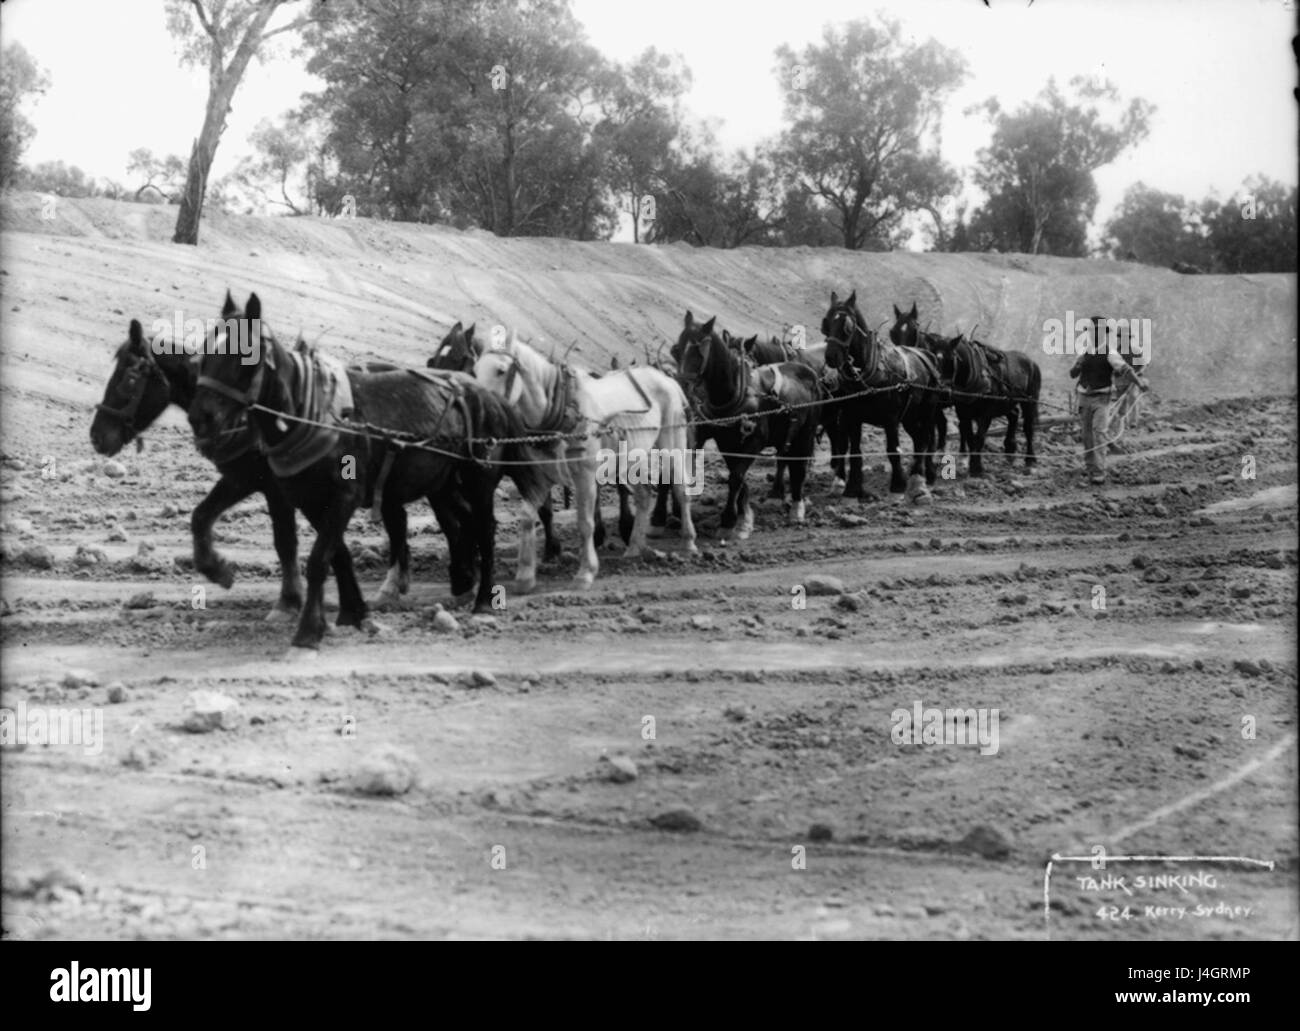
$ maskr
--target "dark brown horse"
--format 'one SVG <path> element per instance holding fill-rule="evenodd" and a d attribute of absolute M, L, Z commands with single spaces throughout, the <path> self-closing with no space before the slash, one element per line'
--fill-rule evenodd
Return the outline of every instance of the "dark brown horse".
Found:
<path fill-rule="evenodd" d="M 744 478 L 749 468 L 765 447 L 775 447 L 779 458 L 790 460 L 790 482 L 794 521 L 803 523 L 805 512 L 803 484 L 812 461 L 821 395 L 817 376 L 808 365 L 789 361 L 755 368 L 738 349 L 729 346 L 714 328 L 715 319 L 696 324 L 689 313 L 680 341 L 680 377 L 708 425 L 696 430 L 706 430 L 724 455 L 729 473 L 728 499 L 720 521 L 724 539 L 739 521 L 738 539 L 746 539 L 752 531 L 754 518 Z M 701 434 L 697 433 L 695 447 L 702 446 Z"/>
<path fill-rule="evenodd" d="M 825 360 L 825 343 L 798 348 L 774 335 L 764 342 L 756 335 L 743 340 L 730 336 L 724 329 L 723 334 L 728 343 L 739 347 L 755 364 L 762 365 L 791 361 L 807 365 L 817 374 L 824 399 L 829 400 L 833 392 Z M 825 433 L 830 442 L 831 452 L 830 465 L 835 476 L 840 481 L 845 480 L 845 457 L 847 438 L 840 425 L 838 404 L 831 403 L 821 406 L 819 433 Z M 784 462 L 778 461 L 770 497 L 783 499 Z"/>
<path fill-rule="evenodd" d="M 1015 460 L 1017 424 L 1022 420 L 1026 446 L 1025 467 L 1031 470 L 1036 463 L 1034 443 L 1042 378 L 1039 366 L 1028 356 L 1016 351 L 1006 351 L 961 335 L 951 338 L 920 330 L 916 303 L 906 314 L 894 306 L 895 322 L 889 334 L 895 344 L 918 346 L 933 353 L 939 360 L 941 373 L 952 392 L 944 402 L 955 409 L 959 425 L 961 454 L 968 456 L 970 476 L 983 476 L 983 454 L 988 427 L 994 418 L 1006 417 L 1007 427 L 1003 449 L 1009 462 Z"/>
<path fill-rule="evenodd" d="M 524 497 L 539 504 L 545 490 L 526 445 L 496 441 L 524 436 L 523 426 L 508 406 L 464 375 L 425 370 L 394 369 L 372 372 L 350 367 L 340 376 L 318 353 L 282 347 L 261 321 L 261 302 L 254 293 L 241 312 L 227 293 L 222 319 L 225 329 L 208 337 L 189 419 L 201 452 L 217 461 L 251 426 L 265 447 L 270 465 L 290 502 L 305 515 L 318 534 L 307 563 L 307 595 L 293 645 L 317 649 L 325 631 L 324 581 L 331 566 L 339 583 L 339 626 L 367 626 L 368 613 L 343 536 L 354 511 L 378 493 L 389 542 L 406 541 L 405 503 L 426 496 L 449 542 L 453 595 L 469 591 L 476 559 L 480 581 L 474 611 L 488 611 L 492 604 L 495 549 L 494 491 L 506 469 Z M 420 446 L 396 447 L 395 439 Z"/>
<path fill-rule="evenodd" d="M 1041 384 L 1041 371 L 1035 362 L 1018 351 L 1003 351 L 960 335 L 938 344 L 936 352 L 942 375 L 952 388 L 960 432 L 960 451 L 969 457 L 969 475 L 976 477 L 984 475 L 982 458 L 988 430 L 993 418 L 1006 417 L 1007 425 L 1003 448 L 1008 463 L 1012 463 L 1017 450 L 1015 437 L 1018 421 L 1023 418 L 1026 469 L 1031 471 L 1036 463 L 1034 444 Z"/>
<path fill-rule="evenodd" d="M 862 482 L 861 429 L 864 422 L 884 428 L 891 471 L 890 492 L 902 494 L 907 488 L 899 452 L 899 424 L 912 439 L 913 455 L 910 476 L 918 476 L 924 468 L 925 482 L 932 485 L 935 480 L 934 455 L 937 425 L 942 416 L 939 396 L 943 386 L 935 357 L 915 347 L 901 347 L 877 337 L 856 305 L 856 291 L 843 301 L 832 291 L 830 306 L 820 325 L 826 341 L 826 364 L 838 374 L 841 416 L 848 443 L 849 465 L 845 497 L 868 497 Z"/>
<path fill-rule="evenodd" d="M 281 593 L 267 620 L 286 619 L 297 616 L 303 601 L 301 576 L 297 564 L 297 540 L 294 509 L 255 443 L 257 438 L 250 432 L 231 441 L 216 466 L 221 478 L 192 512 L 191 527 L 195 570 L 227 590 L 235 580 L 235 567 L 214 548 L 212 531 L 215 521 L 230 508 L 256 492 L 264 495 L 272 524 L 274 544 L 281 568 Z M 198 375 L 198 353 L 186 353 L 178 341 L 164 342 L 156 349 L 145 339 L 140 321 L 131 319 L 127 340 L 117 349 L 114 368 L 90 428 L 91 443 L 97 452 L 110 457 L 144 433 L 171 404 L 187 410 L 194 397 Z"/>

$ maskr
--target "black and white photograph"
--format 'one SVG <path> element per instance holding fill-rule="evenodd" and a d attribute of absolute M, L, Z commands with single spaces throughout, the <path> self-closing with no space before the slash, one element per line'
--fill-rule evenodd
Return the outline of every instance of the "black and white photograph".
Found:
<path fill-rule="evenodd" d="M 1104 949 L 1300 939 L 1297 755 L 1297 6 L 1294 0 L 664 0 L 5 0 L 0 13 L 0 938 L 17 943 L 402 940 L 1106 942 Z M 1110 1006 L 1251 1004 L 1247 967 L 1198 967 L 1173 949 L 1095 986 Z M 41 998 L 149 1009 L 149 977 L 120 977 L 65 949 Z"/>

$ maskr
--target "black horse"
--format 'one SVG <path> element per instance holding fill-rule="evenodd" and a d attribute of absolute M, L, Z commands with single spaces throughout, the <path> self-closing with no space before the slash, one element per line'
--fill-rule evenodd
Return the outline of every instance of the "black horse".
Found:
<path fill-rule="evenodd" d="M 489 611 L 492 598 L 495 549 L 494 490 L 507 469 L 523 496 L 540 504 L 545 489 L 527 445 L 495 442 L 525 434 L 518 417 L 499 399 L 462 374 L 390 368 L 380 372 L 353 368 L 331 378 L 329 364 L 318 353 L 283 348 L 261 321 L 260 299 L 253 293 L 241 313 L 227 293 L 222 315 L 224 328 L 207 339 L 189 419 L 201 453 L 221 461 L 228 446 L 253 428 L 267 450 L 267 459 L 288 498 L 318 532 L 307 563 L 307 595 L 293 645 L 316 649 L 325 633 L 324 584 L 328 567 L 333 566 L 339 589 L 339 626 L 367 626 L 368 613 L 343 536 L 353 512 L 378 492 L 384 524 L 393 543 L 406 540 L 405 504 L 421 495 L 428 499 L 449 542 L 453 595 L 470 590 L 476 557 L 480 577 L 474 611 Z M 397 447 L 395 438 L 421 446 Z"/>
<path fill-rule="evenodd" d="M 804 521 L 803 484 L 812 460 L 821 396 L 818 378 L 809 366 L 791 361 L 755 368 L 739 350 L 730 347 L 714 329 L 714 318 L 698 325 L 689 315 L 680 339 L 680 378 L 708 424 L 697 428 L 696 449 L 703 443 L 699 431 L 706 431 L 723 454 L 729 471 L 728 499 L 720 521 L 724 532 L 741 523 L 737 536 L 745 540 L 753 528 L 753 511 L 748 502 L 746 472 L 765 447 L 774 447 L 779 457 L 790 460 L 790 483 L 795 522 Z"/>
<path fill-rule="evenodd" d="M 763 342 L 755 335 L 743 340 L 732 337 L 724 330 L 723 335 L 728 343 L 739 347 L 755 364 L 762 365 L 791 361 L 807 365 L 815 371 L 821 384 L 823 399 L 829 401 L 833 394 L 833 388 L 826 372 L 825 344 L 799 348 L 773 335 Z M 824 433 L 829 440 L 831 448 L 830 465 L 834 475 L 841 481 L 846 480 L 845 455 L 848 440 L 840 425 L 839 405 L 830 403 L 821 406 L 819 434 Z M 784 462 L 778 461 L 770 497 L 780 499 L 784 496 Z"/>
<path fill-rule="evenodd" d="M 1026 446 L 1025 467 L 1031 470 L 1036 463 L 1034 444 L 1042 379 L 1040 366 L 1025 354 L 1015 351 L 1006 351 L 961 335 L 953 338 L 919 330 L 917 306 L 914 302 L 911 310 L 905 313 L 894 307 L 896 321 L 889 334 L 895 344 L 918 346 L 933 353 L 939 360 L 941 373 L 952 391 L 949 401 L 958 417 L 961 453 L 968 456 L 970 476 L 983 476 L 983 452 L 988 428 L 994 418 L 1006 417 L 1007 427 L 1003 449 L 1009 462 L 1015 460 L 1017 423 L 1022 420 Z"/>
<path fill-rule="evenodd" d="M 252 432 L 233 436 L 216 466 L 221 478 L 194 510 L 191 519 L 195 570 L 227 589 L 235 579 L 235 567 L 214 548 L 212 531 L 215 521 L 228 509 L 256 492 L 264 495 L 272 524 L 274 543 L 281 569 L 281 594 L 267 619 L 286 619 L 297 615 L 303 602 L 302 583 L 297 560 L 297 540 L 294 509 L 259 449 Z M 172 403 L 186 410 L 194 399 L 198 374 L 198 355 L 184 352 L 177 340 L 156 355 L 138 320 L 131 319 L 127 340 L 117 349 L 114 368 L 90 428 L 91 443 L 97 452 L 110 457 L 143 434 Z"/>
<path fill-rule="evenodd" d="M 1006 417 L 1007 425 L 1003 449 L 1008 463 L 1012 463 L 1017 450 L 1015 436 L 1019 419 L 1023 419 L 1026 469 L 1031 471 L 1036 463 L 1034 442 L 1041 388 L 1041 370 L 1035 362 L 1020 352 L 1006 352 L 960 335 L 940 343 L 936 352 L 942 375 L 951 384 L 955 398 L 954 405 L 959 424 L 961 452 L 969 457 L 969 474 L 976 478 L 984 474 L 982 459 L 988 427 L 995 417 Z"/>
<path fill-rule="evenodd" d="M 899 429 L 900 423 L 912 440 L 913 452 L 910 476 L 918 476 L 923 469 L 927 485 L 935 483 L 934 453 L 938 426 L 942 418 L 939 401 L 943 386 L 936 358 L 919 348 L 900 346 L 878 338 L 856 306 L 856 291 L 843 301 L 832 291 L 830 306 L 820 325 L 826 341 L 826 364 L 838 374 L 837 396 L 845 399 L 840 404 L 849 457 L 849 474 L 844 494 L 850 497 L 868 497 L 862 483 L 861 426 L 866 423 L 884 428 L 891 471 L 890 492 L 902 494 L 907 488 L 899 452 Z"/>

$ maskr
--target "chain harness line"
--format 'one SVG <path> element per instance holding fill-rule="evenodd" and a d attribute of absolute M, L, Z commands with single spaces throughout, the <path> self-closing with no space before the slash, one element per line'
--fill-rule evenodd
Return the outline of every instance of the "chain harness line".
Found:
<path fill-rule="evenodd" d="M 502 444 L 555 444 L 563 441 L 576 442 L 605 437 L 617 428 L 605 422 L 588 431 L 537 433 L 505 438 L 448 436 L 420 438 L 416 435 L 383 428 L 368 422 L 360 423 L 343 420 L 327 423 L 276 410 L 249 400 L 246 393 L 235 397 L 236 391 L 218 389 L 219 393 L 230 395 L 249 411 L 260 411 L 284 420 L 335 430 L 383 442 L 399 449 L 414 448 L 453 458 L 475 457 L 472 453 L 473 445 L 484 444 L 489 451 Z M 787 403 L 772 411 L 712 418 L 692 419 L 663 427 L 669 429 L 724 425 L 750 418 L 766 418 L 806 408 L 843 403 L 862 397 L 906 390 L 925 390 L 953 398 L 1000 399 L 1015 403 L 1036 400 L 1027 396 L 1009 396 L 1004 393 L 977 393 L 912 383 L 901 383 L 883 387 L 869 387 L 847 394 L 807 402 Z M 548 458 L 541 460 L 497 460 L 497 465 L 526 465 L 549 464 L 557 460 Z M 790 461 L 812 461 L 772 456 L 717 452 L 724 457 L 744 457 Z M 462 444 L 470 454 L 439 448 L 435 442 Z M 1073 414 L 1070 407 L 1038 399 L 1038 405 Z M 864 457 L 888 456 L 888 452 L 858 452 Z M 222 431 L 222 435 L 246 431 L 243 427 Z M 1125 427 L 1121 425 L 1119 434 L 1103 446 L 1108 446 L 1119 439 Z M 225 385 L 205 382 L 201 385 L 221 387 Z"/>

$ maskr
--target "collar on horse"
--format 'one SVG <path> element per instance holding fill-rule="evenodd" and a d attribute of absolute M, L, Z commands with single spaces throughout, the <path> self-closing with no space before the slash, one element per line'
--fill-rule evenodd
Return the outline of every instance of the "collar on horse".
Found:
<path fill-rule="evenodd" d="M 581 417 L 578 401 L 575 371 L 568 364 L 558 365 L 555 389 L 549 394 L 547 407 L 537 424 L 528 426 L 529 432 L 542 434 L 551 433 L 563 434 L 573 431 Z M 505 385 L 505 396 L 510 396 L 515 377 L 522 372 L 518 358 L 512 355 Z"/>
<path fill-rule="evenodd" d="M 880 373 L 880 356 L 882 341 L 867 327 L 859 324 L 856 317 L 848 311 L 842 313 L 848 337 L 832 338 L 843 347 L 845 352 L 846 378 L 863 387 L 882 384 L 876 383 Z M 853 343 L 856 338 L 861 338 L 861 348 L 865 368 L 859 368 L 853 360 Z M 869 343 L 870 347 L 869 359 L 867 353 Z"/>
<path fill-rule="evenodd" d="M 699 399 L 701 414 L 708 419 L 727 418 L 741 413 L 751 401 L 752 393 L 750 378 L 751 364 L 743 353 L 734 352 L 714 336 L 709 336 L 709 347 L 703 350 L 702 360 L 698 375 L 698 382 L 704 388 Z M 715 346 L 720 347 L 723 353 L 734 355 L 737 367 L 732 396 L 723 404 L 715 406 L 708 396 L 706 374 Z M 700 346 L 703 341 L 696 341 L 696 345 Z M 756 398 L 752 406 L 756 408 Z"/>

